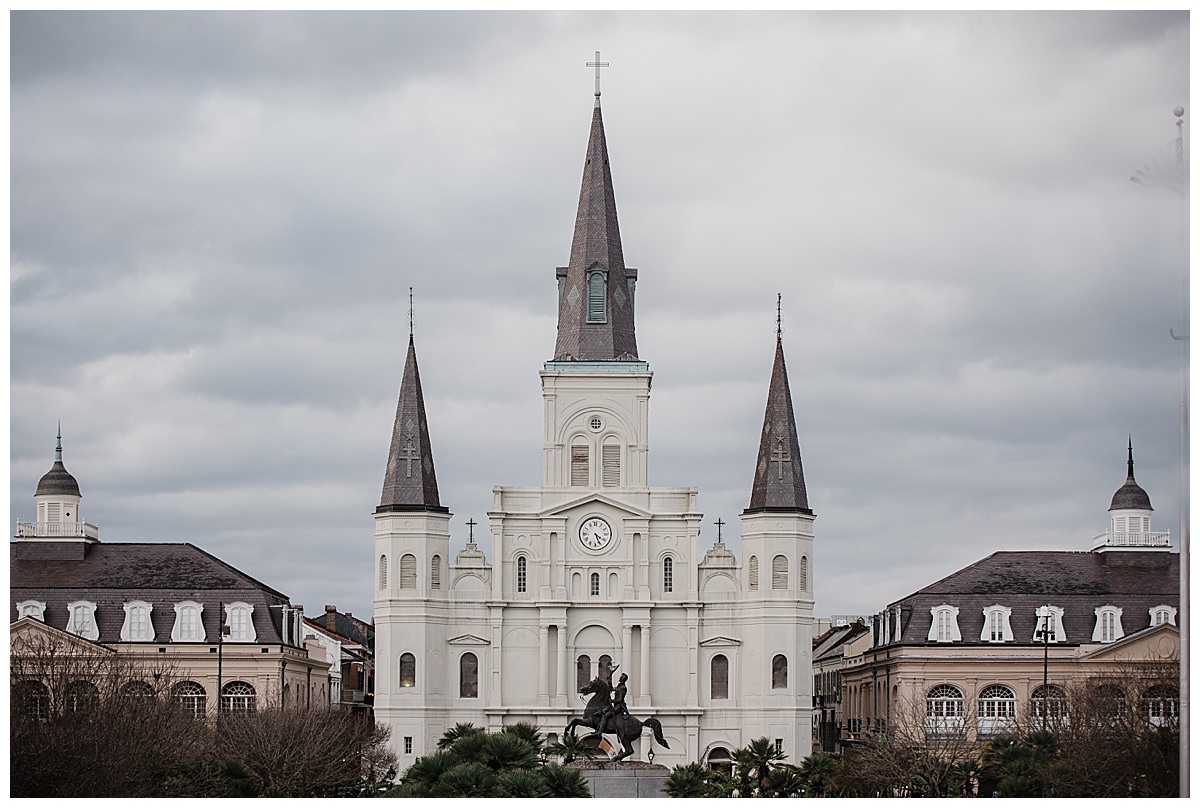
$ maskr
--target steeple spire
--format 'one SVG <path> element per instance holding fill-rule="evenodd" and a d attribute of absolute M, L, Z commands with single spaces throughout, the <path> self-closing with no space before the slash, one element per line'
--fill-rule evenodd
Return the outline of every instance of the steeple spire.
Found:
<path fill-rule="evenodd" d="M 561 361 L 637 361 L 637 353 L 634 324 L 634 292 L 637 270 L 625 267 L 604 129 L 597 90 L 568 267 L 557 269 L 559 285 L 559 307 L 558 330 L 554 359 Z M 596 59 L 595 67 L 605 66 Z"/>
<path fill-rule="evenodd" d="M 411 300 L 410 296 L 410 335 L 380 504 L 375 512 L 406 511 L 423 511 L 448 512 L 440 503 L 425 409 L 411 324 Z"/>
<path fill-rule="evenodd" d="M 789 511 L 810 514 L 798 440 L 782 344 L 781 295 L 777 300 L 776 349 L 751 497 L 746 513 L 761 511 Z"/>
<path fill-rule="evenodd" d="M 1131 435 L 1128 442 L 1127 467 L 1127 478 L 1123 486 L 1116 491 L 1111 502 L 1110 511 L 1131 509 L 1153 511 L 1148 493 L 1134 479 L 1134 466 Z"/>

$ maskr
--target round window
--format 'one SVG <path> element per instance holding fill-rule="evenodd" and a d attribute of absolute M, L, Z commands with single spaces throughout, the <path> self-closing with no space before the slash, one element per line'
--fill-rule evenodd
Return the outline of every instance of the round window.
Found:
<path fill-rule="evenodd" d="M 590 428 L 594 431 L 600 431 L 603 426 L 603 422 L 599 416 L 592 416 L 590 420 Z"/>

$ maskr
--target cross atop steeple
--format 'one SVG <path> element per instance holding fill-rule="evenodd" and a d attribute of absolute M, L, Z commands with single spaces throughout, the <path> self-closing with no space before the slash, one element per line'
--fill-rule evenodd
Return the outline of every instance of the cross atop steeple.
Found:
<path fill-rule="evenodd" d="M 469 529 L 469 543 L 474 544 L 474 540 L 473 533 L 474 528 L 478 523 L 471 517 L 467 522 Z"/>
<path fill-rule="evenodd" d="M 609 62 L 600 62 L 600 51 L 595 51 L 595 61 L 586 63 L 586 66 L 595 68 L 595 89 L 594 93 L 597 106 L 599 105 L 599 100 L 601 96 L 600 81 L 600 69 L 611 66 Z"/>
<path fill-rule="evenodd" d="M 725 523 L 721 518 L 715 519 L 715 524 L 718 530 L 717 544 L 723 543 L 722 528 Z"/>

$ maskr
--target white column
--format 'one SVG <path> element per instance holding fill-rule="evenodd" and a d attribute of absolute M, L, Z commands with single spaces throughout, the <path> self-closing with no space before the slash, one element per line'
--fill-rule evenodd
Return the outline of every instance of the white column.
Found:
<path fill-rule="evenodd" d="M 622 670 L 632 676 L 632 625 L 629 623 L 623 623 L 622 640 L 622 658 L 621 660 Z"/>
<path fill-rule="evenodd" d="M 638 691 L 640 695 L 638 705 L 646 708 L 652 706 L 652 702 L 650 682 L 650 632 L 649 619 L 641 626 L 640 645 L 641 654 Z"/>
<path fill-rule="evenodd" d="M 549 703 L 547 675 L 550 658 L 548 646 L 548 625 L 542 623 L 539 628 L 539 653 L 537 671 L 538 669 L 538 704 L 544 706 Z"/>
<path fill-rule="evenodd" d="M 557 674 L 558 680 L 557 695 L 560 706 L 566 704 L 569 696 L 567 672 L 566 637 L 566 631 L 565 626 L 560 624 L 557 628 L 557 641 L 556 645 L 557 661 Z"/>

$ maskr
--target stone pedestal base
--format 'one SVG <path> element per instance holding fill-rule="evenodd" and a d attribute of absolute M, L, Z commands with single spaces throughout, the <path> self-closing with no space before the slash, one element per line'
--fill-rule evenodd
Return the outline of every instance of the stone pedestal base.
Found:
<path fill-rule="evenodd" d="M 660 764 L 652 764 L 636 761 L 614 763 L 601 761 L 575 761 L 567 766 L 579 770 L 591 789 L 594 798 L 644 798 L 665 797 L 662 786 L 669 774 L 668 768 Z"/>

